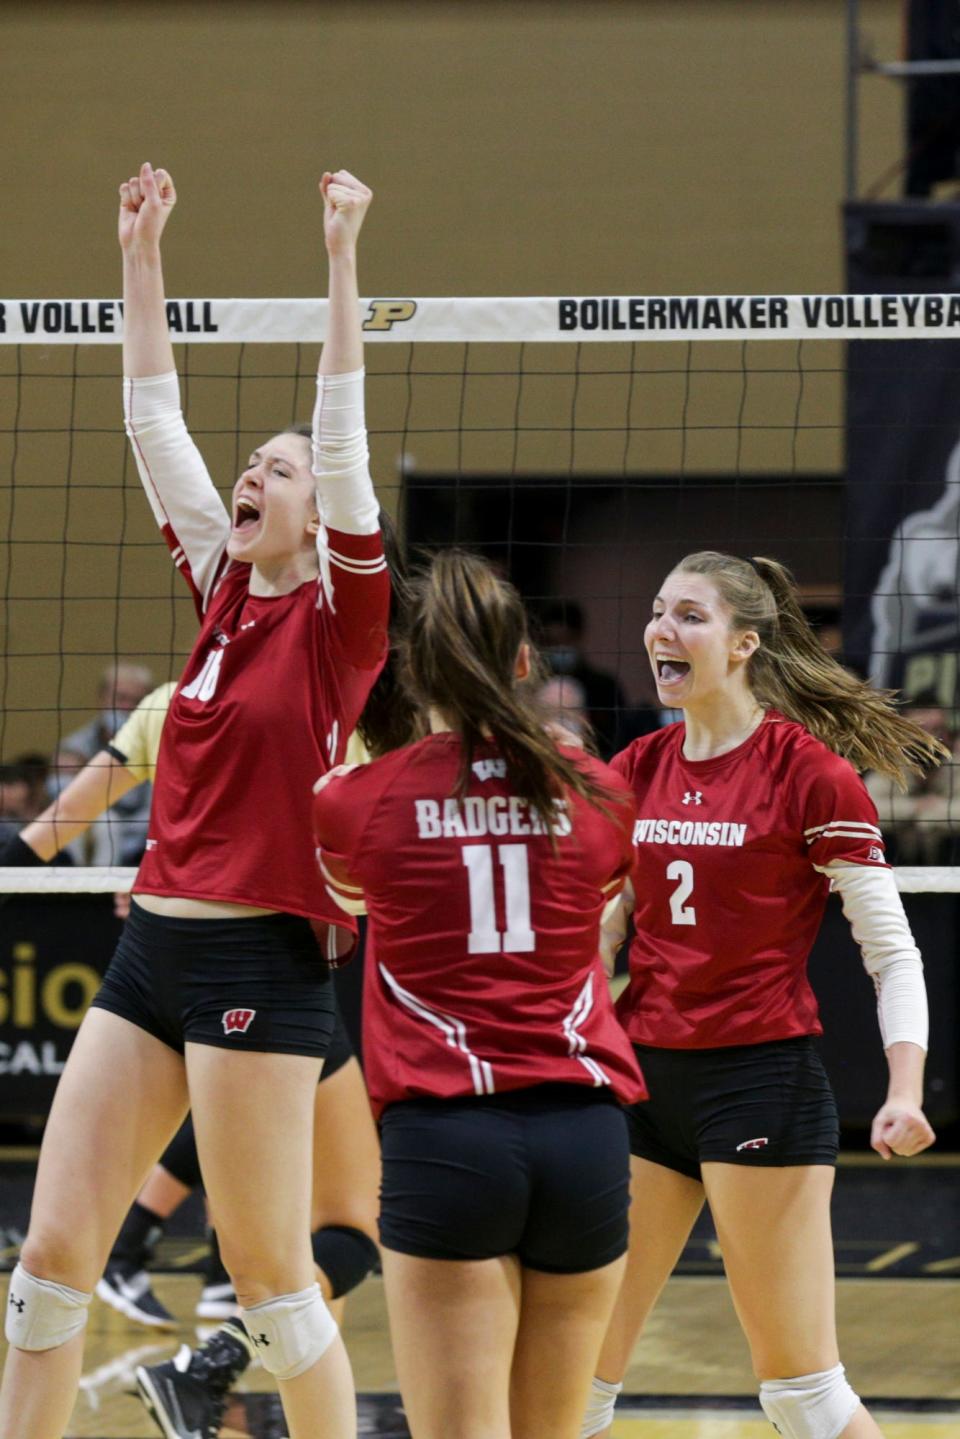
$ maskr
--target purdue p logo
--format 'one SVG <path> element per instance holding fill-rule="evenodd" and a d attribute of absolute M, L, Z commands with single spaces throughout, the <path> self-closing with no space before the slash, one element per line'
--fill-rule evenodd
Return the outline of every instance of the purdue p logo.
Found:
<path fill-rule="evenodd" d="M 256 1011 L 252 1009 L 236 1008 L 224 1012 L 222 1016 L 222 1022 L 225 1034 L 238 1033 L 246 1033 L 255 1015 Z"/>
<path fill-rule="evenodd" d="M 417 302 L 410 300 L 371 300 L 368 315 L 361 328 L 366 332 L 375 331 L 390 331 L 395 323 L 409 321 L 417 311 Z"/>

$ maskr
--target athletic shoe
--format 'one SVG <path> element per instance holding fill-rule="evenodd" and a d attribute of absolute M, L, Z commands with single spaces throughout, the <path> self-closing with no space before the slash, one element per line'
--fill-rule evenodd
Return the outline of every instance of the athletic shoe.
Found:
<path fill-rule="evenodd" d="M 185 1344 L 173 1359 L 157 1365 L 136 1367 L 135 1376 L 141 1398 L 166 1439 L 216 1439 L 221 1426 L 229 1389 L 251 1362 L 252 1345 L 240 1321 L 231 1321 L 213 1335 L 210 1340 L 193 1352 Z"/>
<path fill-rule="evenodd" d="M 226 1282 L 212 1285 L 208 1284 L 203 1287 L 195 1311 L 197 1317 L 201 1319 L 225 1320 L 239 1317 L 240 1309 L 232 1283 L 228 1278 Z"/>
<path fill-rule="evenodd" d="M 210 1252 L 205 1268 L 203 1285 L 195 1313 L 198 1318 L 210 1320 L 224 1320 L 239 1317 L 240 1312 L 232 1282 L 221 1260 L 215 1232 L 210 1231 Z"/>
<path fill-rule="evenodd" d="M 109 1266 L 96 1286 L 96 1293 L 100 1299 L 132 1321 L 150 1327 L 160 1329 L 173 1329 L 177 1327 L 177 1320 L 158 1299 L 152 1291 L 148 1274 L 143 1270 L 127 1273 L 115 1266 Z"/>

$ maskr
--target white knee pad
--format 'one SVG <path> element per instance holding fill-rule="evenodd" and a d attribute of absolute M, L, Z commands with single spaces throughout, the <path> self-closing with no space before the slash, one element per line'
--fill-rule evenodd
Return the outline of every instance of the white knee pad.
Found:
<path fill-rule="evenodd" d="M 852 1418 L 861 1401 L 846 1380 L 843 1365 L 839 1364 L 832 1369 L 788 1379 L 764 1380 L 760 1388 L 760 1403 L 767 1417 L 784 1439 L 837 1439 Z"/>
<path fill-rule="evenodd" d="M 43 1351 L 61 1346 L 83 1330 L 92 1296 L 55 1282 L 34 1278 L 18 1262 L 11 1276 L 6 1312 L 5 1333 L 10 1346 L 29 1351 Z"/>
<path fill-rule="evenodd" d="M 610 1383 L 595 1377 L 592 1380 L 583 1423 L 580 1433 L 580 1439 L 588 1439 L 601 1433 L 612 1425 L 616 1400 L 623 1387 L 622 1383 Z"/>
<path fill-rule="evenodd" d="M 276 1297 L 240 1311 L 249 1337 L 264 1368 L 279 1380 L 289 1380 L 297 1377 L 317 1362 L 337 1336 L 338 1326 L 324 1301 L 318 1284 L 314 1283 L 303 1291 Z"/>

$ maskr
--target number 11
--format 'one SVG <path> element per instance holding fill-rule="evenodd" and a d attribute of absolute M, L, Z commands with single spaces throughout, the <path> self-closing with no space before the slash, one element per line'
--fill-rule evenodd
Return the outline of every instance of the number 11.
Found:
<path fill-rule="evenodd" d="M 497 845 L 497 856 L 502 869 L 506 915 L 504 926 L 500 925 L 496 914 L 493 863 L 493 847 L 489 845 L 467 845 L 462 848 L 462 861 L 468 872 L 471 928 L 468 937 L 468 952 L 472 954 L 506 952 L 525 953 L 535 950 L 535 935 L 530 924 L 530 896 L 527 846 L 520 844 Z"/>

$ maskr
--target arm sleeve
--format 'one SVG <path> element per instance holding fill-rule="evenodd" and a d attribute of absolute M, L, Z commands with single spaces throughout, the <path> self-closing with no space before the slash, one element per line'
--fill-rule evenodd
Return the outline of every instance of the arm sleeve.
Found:
<path fill-rule="evenodd" d="M 892 870 L 874 865 L 834 863 L 821 868 L 830 880 L 831 889 L 839 893 L 844 912 L 863 957 L 864 966 L 873 979 L 877 994 L 879 1023 L 884 1049 L 897 1042 L 909 1041 L 926 1050 L 928 1039 L 928 1010 L 921 957 L 912 935 Z"/>
<path fill-rule="evenodd" d="M 386 656 L 390 585 L 379 528 L 379 507 L 369 471 L 369 457 L 364 412 L 364 370 L 335 375 L 318 375 L 313 424 L 312 452 L 320 526 L 317 539 L 320 574 L 317 601 L 346 660 L 365 670 L 379 666 Z"/>
<path fill-rule="evenodd" d="M 178 379 L 175 372 L 143 378 L 124 378 L 123 389 L 125 426 L 150 506 L 178 567 L 191 587 L 198 613 L 205 611 L 226 561 L 226 546 L 230 531 L 230 517 L 187 430 L 181 410 Z"/>

